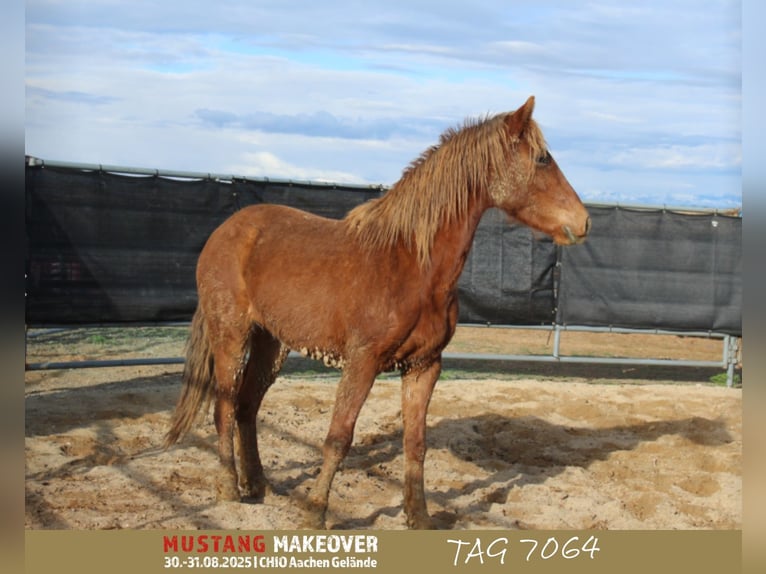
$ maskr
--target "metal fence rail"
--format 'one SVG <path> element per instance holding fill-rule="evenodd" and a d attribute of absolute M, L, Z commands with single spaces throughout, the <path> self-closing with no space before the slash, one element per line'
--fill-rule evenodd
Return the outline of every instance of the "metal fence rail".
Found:
<path fill-rule="evenodd" d="M 740 343 L 739 338 L 726 334 L 711 332 L 685 332 L 661 330 L 652 330 L 553 325 L 547 326 L 517 326 L 460 324 L 464 327 L 488 327 L 510 329 L 541 330 L 553 332 L 553 347 L 550 354 L 499 354 L 477 353 L 444 353 L 444 359 L 469 360 L 596 364 L 722 368 L 727 374 L 726 385 L 730 388 L 734 386 L 734 372 L 739 359 Z M 721 360 L 713 361 L 625 357 L 609 357 L 566 355 L 561 354 L 561 333 L 565 331 L 577 332 L 666 335 L 693 337 L 713 338 L 722 340 Z M 25 364 L 26 371 L 145 366 L 175 365 L 184 363 L 184 357 L 140 357 L 98 360 L 52 361 Z M 76 327 L 52 325 L 41 331 L 35 331 L 27 336 L 31 338 L 55 331 L 73 330 L 79 328 L 136 327 L 140 325 L 90 324 Z M 183 326 L 189 323 L 164 323 L 143 324 L 139 326 L 153 326 L 158 327 Z M 289 357 L 299 357 L 299 353 L 291 352 Z"/>

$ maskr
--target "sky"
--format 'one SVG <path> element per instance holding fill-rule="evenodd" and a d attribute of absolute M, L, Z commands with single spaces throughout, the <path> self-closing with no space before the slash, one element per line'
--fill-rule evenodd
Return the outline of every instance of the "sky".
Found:
<path fill-rule="evenodd" d="M 26 0 L 26 91 L 25 154 L 48 160 L 261 177 L 360 184 L 393 184 L 412 160 L 438 140 L 440 133 L 469 119 L 514 110 L 533 94 L 537 100 L 534 114 L 563 173 L 586 202 L 729 208 L 741 206 L 741 2 L 729 0 L 594 1 L 436 0 L 339 1 L 251 0 L 200 1 Z"/>

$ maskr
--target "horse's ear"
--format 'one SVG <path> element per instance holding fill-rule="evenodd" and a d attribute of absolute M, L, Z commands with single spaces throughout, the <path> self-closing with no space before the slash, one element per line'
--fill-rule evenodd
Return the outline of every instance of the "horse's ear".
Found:
<path fill-rule="evenodd" d="M 517 135 L 522 133 L 530 120 L 534 109 L 535 101 L 535 96 L 530 96 L 524 104 L 517 110 L 507 117 L 506 123 L 511 133 L 517 134 Z"/>

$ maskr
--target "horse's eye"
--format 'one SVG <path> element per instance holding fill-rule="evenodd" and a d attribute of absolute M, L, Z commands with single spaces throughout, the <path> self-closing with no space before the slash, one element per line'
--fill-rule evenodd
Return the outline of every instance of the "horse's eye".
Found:
<path fill-rule="evenodd" d="M 552 157 L 549 151 L 546 150 L 542 155 L 537 158 L 536 162 L 540 165 L 549 165 L 552 161 Z"/>

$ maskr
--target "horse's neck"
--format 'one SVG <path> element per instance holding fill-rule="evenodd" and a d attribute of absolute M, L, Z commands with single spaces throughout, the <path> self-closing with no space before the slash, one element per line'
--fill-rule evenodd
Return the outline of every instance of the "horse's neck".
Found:
<path fill-rule="evenodd" d="M 489 199 L 486 194 L 482 194 L 472 201 L 468 209 L 453 220 L 444 224 L 436 234 L 431 251 L 430 262 L 428 266 L 428 274 L 434 282 L 436 288 L 450 290 L 454 289 L 462 271 L 477 228 L 483 214 L 491 205 Z"/>

